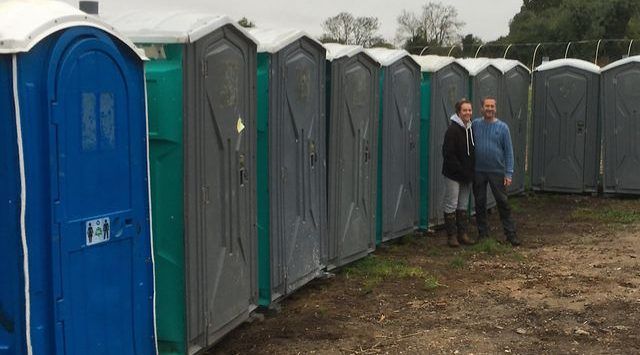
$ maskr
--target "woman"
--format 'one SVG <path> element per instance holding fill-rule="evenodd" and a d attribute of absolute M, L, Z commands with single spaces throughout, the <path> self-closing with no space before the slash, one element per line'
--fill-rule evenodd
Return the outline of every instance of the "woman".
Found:
<path fill-rule="evenodd" d="M 442 172 L 445 178 L 444 215 L 449 247 L 457 247 L 461 244 L 473 244 L 467 233 L 468 218 L 467 211 L 474 173 L 475 159 L 473 133 L 471 128 L 472 104 L 468 99 L 462 99 L 455 104 L 456 113 L 451 118 L 451 123 L 446 131 L 442 150 L 444 158 Z"/>

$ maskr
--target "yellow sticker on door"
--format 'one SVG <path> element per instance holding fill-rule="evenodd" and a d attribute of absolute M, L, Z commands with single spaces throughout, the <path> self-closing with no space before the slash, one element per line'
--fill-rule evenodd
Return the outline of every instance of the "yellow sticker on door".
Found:
<path fill-rule="evenodd" d="M 238 117 L 237 124 L 236 123 L 237 132 L 240 133 L 245 129 L 245 125 L 244 125 L 241 117 Z"/>
<path fill-rule="evenodd" d="M 88 246 L 97 244 L 105 242 L 109 240 L 110 238 L 111 227 L 110 218 L 107 217 L 98 219 L 87 221 L 85 225 L 86 237 L 86 245 Z"/>

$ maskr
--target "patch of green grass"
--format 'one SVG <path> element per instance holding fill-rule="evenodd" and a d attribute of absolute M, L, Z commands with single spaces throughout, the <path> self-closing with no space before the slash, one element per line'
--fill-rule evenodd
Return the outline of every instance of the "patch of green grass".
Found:
<path fill-rule="evenodd" d="M 601 224 L 632 224 L 640 222 L 640 212 L 621 209 L 603 208 L 577 208 L 571 212 L 571 218 L 577 221 L 603 223 Z"/>
<path fill-rule="evenodd" d="M 508 254 L 513 252 L 513 249 L 509 245 L 499 243 L 496 239 L 491 238 L 487 238 L 474 245 L 469 248 L 470 251 L 477 253 L 484 253 L 490 255 L 503 255 Z"/>
<path fill-rule="evenodd" d="M 466 259 L 459 255 L 455 257 L 454 257 L 450 263 L 451 267 L 455 269 L 463 269 L 466 264 Z"/>
<path fill-rule="evenodd" d="M 439 287 L 442 286 L 438 281 L 436 277 L 430 275 L 424 279 L 424 289 L 428 291 L 430 291 L 434 290 Z"/>
<path fill-rule="evenodd" d="M 508 244 L 498 242 L 495 238 L 487 238 L 472 246 L 466 250 L 466 254 L 484 254 L 492 256 L 504 256 L 509 257 L 519 262 L 525 261 L 525 257 L 516 251 Z"/>
<path fill-rule="evenodd" d="M 425 272 L 422 268 L 409 265 L 403 261 L 371 255 L 345 268 L 346 277 L 351 277 L 361 279 L 363 283 L 363 290 L 368 293 L 374 290 L 379 284 L 388 279 L 395 278 L 412 278 L 424 280 L 425 284 L 433 284 L 434 280 L 437 285 L 437 280 Z"/>

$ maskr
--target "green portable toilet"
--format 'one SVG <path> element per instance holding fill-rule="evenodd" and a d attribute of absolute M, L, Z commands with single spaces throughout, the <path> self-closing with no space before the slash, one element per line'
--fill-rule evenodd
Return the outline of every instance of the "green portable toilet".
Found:
<path fill-rule="evenodd" d="M 429 195 L 430 191 L 429 186 L 429 174 L 430 143 L 430 139 L 429 135 L 430 127 L 432 96 L 432 73 L 450 64 L 456 60 L 452 57 L 444 57 L 432 55 L 424 56 L 413 55 L 413 59 L 421 66 L 421 84 L 420 89 L 421 93 L 420 108 L 420 135 L 421 137 L 420 146 L 420 211 L 419 228 L 426 231 L 429 227 Z"/>
<path fill-rule="evenodd" d="M 267 29 L 258 28 L 249 30 L 258 42 L 257 88 L 258 114 L 257 128 L 258 156 L 257 162 L 259 270 L 259 302 L 261 306 L 266 306 L 293 292 L 321 274 L 325 266 L 327 238 L 326 208 L 327 204 L 326 177 L 325 61 L 326 51 L 320 43 L 303 32 L 295 29 Z"/>
<path fill-rule="evenodd" d="M 138 11 L 116 15 L 109 21 L 140 46 L 151 60 L 146 67 L 149 119 L 150 163 L 154 246 L 156 270 L 158 350 L 162 354 L 192 354 L 207 348 L 248 318 L 250 312 L 256 307 L 257 295 L 256 281 L 255 180 L 255 78 L 256 44 L 252 37 L 228 17 L 196 12 L 180 11 L 176 12 Z"/>
<path fill-rule="evenodd" d="M 442 174 L 442 166 L 443 162 L 442 147 L 444 136 L 450 122 L 450 118 L 455 112 L 455 102 L 468 95 L 469 89 L 468 71 L 453 58 L 431 55 L 425 56 L 413 56 L 414 60 L 421 66 L 423 90 L 429 90 L 429 96 L 423 98 L 421 110 L 421 120 L 428 122 L 428 130 L 423 132 L 428 133 L 428 144 L 421 146 L 420 154 L 421 158 L 421 183 L 428 187 L 425 195 L 421 195 L 421 227 L 426 228 L 430 226 L 443 224 L 444 220 L 442 205 L 444 198 L 444 178 Z"/>

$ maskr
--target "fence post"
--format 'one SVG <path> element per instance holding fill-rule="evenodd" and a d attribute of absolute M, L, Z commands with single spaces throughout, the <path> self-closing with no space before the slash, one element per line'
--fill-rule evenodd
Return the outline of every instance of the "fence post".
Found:
<path fill-rule="evenodd" d="M 506 59 L 507 55 L 507 54 L 509 50 L 513 45 L 514 44 L 509 44 L 505 50 L 503 57 L 503 59 Z"/>
<path fill-rule="evenodd" d="M 600 45 L 602 41 L 602 39 L 601 39 L 599 41 L 598 39 L 595 55 L 594 65 L 598 65 L 598 57 Z"/>
<path fill-rule="evenodd" d="M 566 59 L 568 55 L 568 52 L 572 43 L 570 40 L 567 45 L 564 58 Z"/>

